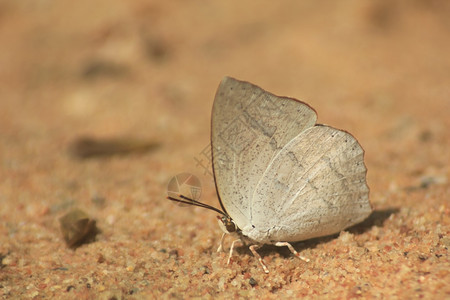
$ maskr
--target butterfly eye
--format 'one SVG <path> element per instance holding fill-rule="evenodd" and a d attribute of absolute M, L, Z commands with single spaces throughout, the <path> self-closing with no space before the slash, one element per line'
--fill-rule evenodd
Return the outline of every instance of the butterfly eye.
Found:
<path fill-rule="evenodd" d="M 230 233 L 238 231 L 238 229 L 236 225 L 233 221 L 229 216 L 218 216 L 218 217 L 222 223 L 228 233 Z"/>

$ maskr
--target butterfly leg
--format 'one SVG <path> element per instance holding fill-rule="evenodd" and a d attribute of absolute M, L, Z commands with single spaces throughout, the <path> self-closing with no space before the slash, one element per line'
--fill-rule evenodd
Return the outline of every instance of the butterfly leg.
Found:
<path fill-rule="evenodd" d="M 225 236 L 227 233 L 223 233 L 221 238 L 219 248 L 218 246 L 217 252 L 224 251 L 223 243 Z"/>
<path fill-rule="evenodd" d="M 264 263 L 261 257 L 257 252 L 256 250 L 260 248 L 262 246 L 260 245 L 252 245 L 248 247 L 256 258 L 257 258 L 265 273 L 269 273 L 269 271 L 265 264 Z"/>
<path fill-rule="evenodd" d="M 229 256 L 227 262 L 227 266 L 230 263 L 234 248 L 235 243 L 239 241 L 240 242 L 242 243 L 242 240 L 241 239 L 237 239 L 233 241 L 230 248 Z"/>
<path fill-rule="evenodd" d="M 274 244 L 276 245 L 275 246 L 281 247 L 285 246 L 288 247 L 291 252 L 296 256 L 302 260 L 306 262 L 307 262 L 311 261 L 309 259 L 302 256 L 296 251 L 290 243 L 286 242 L 278 242 Z"/>

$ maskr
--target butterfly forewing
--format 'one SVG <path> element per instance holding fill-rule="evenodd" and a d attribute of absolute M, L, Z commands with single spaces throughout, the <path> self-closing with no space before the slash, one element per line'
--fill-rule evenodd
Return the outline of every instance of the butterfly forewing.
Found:
<path fill-rule="evenodd" d="M 226 76 L 222 81 L 216 94 L 212 114 L 212 138 L 213 165 L 217 191 L 223 207 L 241 229 L 250 224 L 252 213 L 252 199 L 255 189 L 271 161 L 283 148 L 289 142 L 303 131 L 314 126 L 317 117 L 315 112 L 309 105 L 297 100 L 273 95 L 252 84 L 234 79 Z"/>

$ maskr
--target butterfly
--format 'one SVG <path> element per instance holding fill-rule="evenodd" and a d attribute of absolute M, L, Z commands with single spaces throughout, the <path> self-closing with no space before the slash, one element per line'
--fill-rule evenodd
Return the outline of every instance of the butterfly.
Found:
<path fill-rule="evenodd" d="M 263 244 L 272 244 L 278 246 L 287 246 L 294 255 L 308 262 L 295 250 L 290 243 L 337 233 L 366 219 L 372 211 L 369 199 L 369 188 L 366 182 L 367 169 L 364 163 L 364 151 L 358 142 L 350 133 L 326 125 L 316 124 L 317 115 L 314 109 L 307 104 L 292 98 L 276 96 L 251 83 L 229 77 L 225 77 L 220 84 L 216 93 L 212 111 L 211 130 L 212 164 L 216 188 L 221 210 L 183 195 L 177 197 L 169 196 L 170 200 L 198 206 L 213 210 L 220 214 L 219 224 L 224 232 L 218 251 L 222 250 L 224 237 L 228 233 L 233 233 L 239 237 L 232 242 L 228 259 L 229 264 L 235 243 L 239 241 L 250 245 L 249 249 L 258 260 L 265 272 L 270 272 L 257 251 Z"/>

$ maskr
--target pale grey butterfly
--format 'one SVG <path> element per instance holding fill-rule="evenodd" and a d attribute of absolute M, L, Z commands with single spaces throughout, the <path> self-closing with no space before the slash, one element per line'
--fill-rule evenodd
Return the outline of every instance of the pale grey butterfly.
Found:
<path fill-rule="evenodd" d="M 355 138 L 347 132 L 326 125 L 316 124 L 317 114 L 308 104 L 292 98 L 276 96 L 250 83 L 225 76 L 217 90 L 212 110 L 211 135 L 213 170 L 217 193 L 222 210 L 181 195 L 177 197 L 169 196 L 170 200 L 203 207 L 220 213 L 219 224 L 224 232 L 218 251 L 223 249 L 222 245 L 225 234 L 232 233 L 237 234 L 238 239 L 231 243 L 228 264 L 232 255 L 235 242 L 240 241 L 250 245 L 250 250 L 258 259 L 265 272 L 270 272 L 256 250 L 264 244 L 272 244 L 278 246 L 286 246 L 299 258 L 308 261 L 295 250 L 290 243 L 337 233 L 366 219 L 372 210 L 369 200 L 369 190 L 366 180 L 367 169 L 364 163 L 364 151 Z"/>

